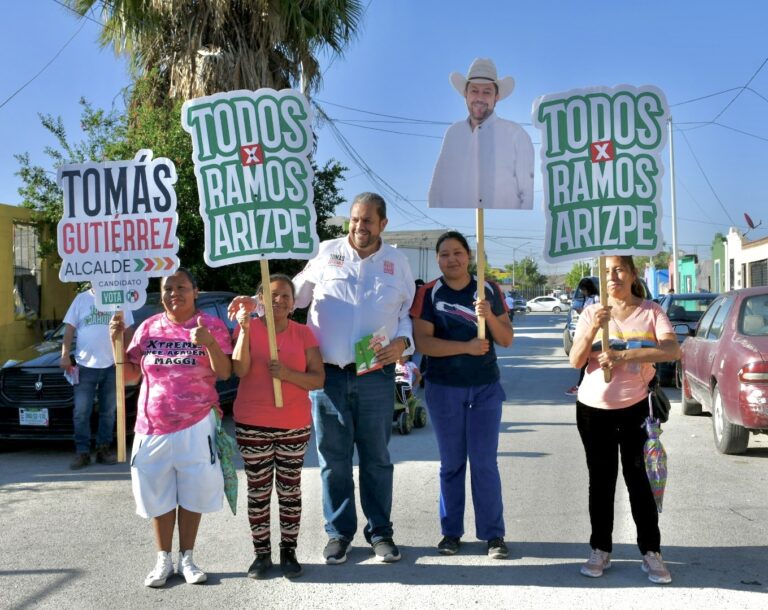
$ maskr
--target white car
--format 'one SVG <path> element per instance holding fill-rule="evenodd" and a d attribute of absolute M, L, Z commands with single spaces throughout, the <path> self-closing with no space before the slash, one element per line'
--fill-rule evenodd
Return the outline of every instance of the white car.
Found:
<path fill-rule="evenodd" d="M 545 312 L 560 313 L 568 307 L 558 298 L 550 296 L 540 296 L 527 301 L 526 308 L 526 312 Z"/>

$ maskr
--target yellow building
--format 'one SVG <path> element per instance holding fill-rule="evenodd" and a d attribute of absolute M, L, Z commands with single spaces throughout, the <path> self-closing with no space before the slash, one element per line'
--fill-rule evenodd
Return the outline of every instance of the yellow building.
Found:
<path fill-rule="evenodd" d="M 41 340 L 44 331 L 56 321 L 61 321 L 76 292 L 76 284 L 64 284 L 58 280 L 58 271 L 49 264 L 43 263 L 38 255 L 38 235 L 32 223 L 30 211 L 25 208 L 0 204 L 0 303 L 0 366 L 19 349 Z"/>

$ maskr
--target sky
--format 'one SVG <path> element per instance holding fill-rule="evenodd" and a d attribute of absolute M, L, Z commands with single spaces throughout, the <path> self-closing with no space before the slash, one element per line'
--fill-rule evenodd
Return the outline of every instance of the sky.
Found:
<path fill-rule="evenodd" d="M 513 76 L 517 84 L 511 96 L 497 104 L 497 115 L 523 125 L 533 140 L 538 161 L 540 136 L 531 125 L 531 106 L 538 96 L 591 86 L 656 85 L 666 94 L 673 120 L 678 252 L 708 259 L 714 234 L 736 227 L 752 239 L 768 237 L 768 209 L 765 183 L 768 146 L 768 43 L 764 43 L 768 2 L 737 0 L 730 2 L 668 0 L 639 2 L 542 0 L 469 2 L 453 0 L 364 0 L 367 8 L 359 34 L 342 57 L 323 56 L 323 85 L 312 99 L 333 122 L 319 122 L 317 162 L 335 159 L 349 168 L 342 188 L 347 201 L 363 190 L 381 192 L 388 202 L 389 230 L 457 229 L 474 239 L 474 210 L 435 210 L 427 207 L 427 193 L 444 132 L 449 124 L 467 117 L 464 99 L 448 84 L 451 71 L 465 74 L 475 57 L 492 57 L 501 76 Z M 0 49 L 4 58 L 0 85 L 0 203 L 19 204 L 18 153 L 28 152 L 35 163 L 45 163 L 44 147 L 55 143 L 41 125 L 37 114 L 60 115 L 73 138 L 78 138 L 81 96 L 100 108 L 123 107 L 123 90 L 130 82 L 126 61 L 98 43 L 99 25 L 79 18 L 54 0 L 28 0 L 6 4 L 0 28 Z M 485 211 L 485 244 L 489 264 L 500 267 L 528 255 L 538 260 L 544 273 L 566 273 L 573 263 L 546 264 L 543 260 L 545 213 L 542 207 L 541 176 L 537 166 L 533 210 Z M 662 232 L 668 249 L 672 243 L 669 151 L 662 154 L 665 166 Z M 744 218 L 745 212 L 764 225 L 749 231 Z M 346 203 L 336 213 L 348 213 Z"/>

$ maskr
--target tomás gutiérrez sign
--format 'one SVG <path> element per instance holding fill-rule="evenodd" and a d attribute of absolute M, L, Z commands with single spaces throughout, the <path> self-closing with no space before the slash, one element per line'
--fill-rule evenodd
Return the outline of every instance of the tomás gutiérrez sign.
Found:
<path fill-rule="evenodd" d="M 62 218 L 57 226 L 58 252 L 62 259 L 59 277 L 64 282 L 90 282 L 96 294 L 96 307 L 102 311 L 135 310 L 145 303 L 148 277 L 171 275 L 179 267 L 175 184 L 178 178 L 173 162 L 166 158 L 152 159 L 152 150 L 139 150 L 133 160 L 65 165 L 59 168 L 57 180 L 63 190 L 64 204 Z"/>

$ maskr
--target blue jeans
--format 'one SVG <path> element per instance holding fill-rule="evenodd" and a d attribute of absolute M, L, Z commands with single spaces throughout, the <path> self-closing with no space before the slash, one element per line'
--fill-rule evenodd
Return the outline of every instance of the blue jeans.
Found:
<path fill-rule="evenodd" d="M 74 386 L 74 409 L 73 413 L 74 429 L 74 438 L 77 453 L 88 453 L 90 449 L 91 430 L 90 421 L 94 403 L 94 399 L 98 392 L 99 406 L 99 418 L 96 440 L 96 446 L 109 445 L 113 442 L 116 417 L 116 398 L 115 369 L 114 365 L 107 368 L 101 369 L 79 366 L 79 383 Z"/>
<path fill-rule="evenodd" d="M 393 470 L 388 449 L 394 410 L 394 364 L 358 377 L 354 371 L 326 365 L 325 369 L 326 377 L 324 390 L 312 392 L 312 412 L 322 481 L 323 511 L 326 522 L 325 529 L 330 538 L 338 538 L 351 541 L 357 531 L 357 520 L 353 474 L 353 455 L 356 446 L 359 460 L 359 481 L 361 505 L 367 520 L 363 535 L 370 544 L 393 536 L 393 531 L 390 519 L 392 500 Z"/>
<path fill-rule="evenodd" d="M 505 535 L 500 475 L 498 470 L 497 455 L 502 406 L 505 395 L 499 382 L 487 385 L 467 387 L 454 387 L 432 383 L 427 380 L 425 386 L 425 397 L 438 444 L 441 462 L 440 469 L 440 514 L 441 528 L 443 536 L 460 537 L 464 534 L 465 485 L 467 459 L 470 464 L 471 488 L 475 516 L 476 538 L 488 541 Z"/>

